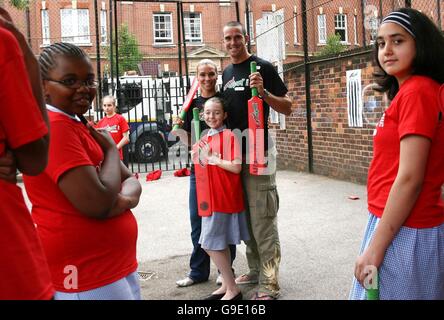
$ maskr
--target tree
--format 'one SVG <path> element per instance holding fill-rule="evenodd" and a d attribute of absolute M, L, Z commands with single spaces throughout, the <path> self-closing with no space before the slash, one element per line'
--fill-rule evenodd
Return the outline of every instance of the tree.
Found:
<path fill-rule="evenodd" d="M 138 64 L 142 61 L 143 57 L 139 49 L 139 45 L 135 36 L 129 32 L 127 24 L 121 24 L 118 31 L 118 52 L 119 72 L 119 76 L 123 75 L 124 71 L 134 70 L 138 70 Z M 115 38 L 113 35 L 113 55 L 111 58 L 113 62 L 113 74 L 116 75 L 116 61 L 115 56 L 116 52 L 115 47 Z M 109 46 L 107 50 L 107 55 L 110 56 Z"/>
<path fill-rule="evenodd" d="M 29 7 L 30 0 L 9 0 L 10 4 L 14 7 L 20 10 L 22 10 L 28 7 Z"/>
<path fill-rule="evenodd" d="M 327 37 L 327 43 L 325 47 L 320 51 L 319 55 L 323 56 L 324 55 L 335 55 L 340 53 L 345 50 L 345 46 L 341 43 L 341 38 L 339 34 L 334 34 L 336 35 L 331 35 Z"/>

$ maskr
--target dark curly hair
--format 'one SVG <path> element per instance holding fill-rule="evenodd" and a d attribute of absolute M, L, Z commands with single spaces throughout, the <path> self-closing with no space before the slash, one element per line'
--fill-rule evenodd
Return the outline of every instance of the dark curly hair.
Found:
<path fill-rule="evenodd" d="M 435 24 L 424 14 L 414 9 L 408 8 L 401 8 L 396 11 L 409 15 L 411 23 L 411 27 L 415 37 L 416 56 L 413 62 L 413 74 L 426 76 L 431 78 L 441 84 L 444 82 L 444 65 L 443 61 L 444 55 L 444 36 Z M 376 82 L 379 87 L 375 89 L 380 92 L 387 92 L 389 99 L 393 99 L 399 90 L 399 86 L 395 77 L 387 74 L 383 69 L 378 60 L 378 43 L 375 41 L 374 52 L 374 58 L 380 70 L 375 72 Z"/>

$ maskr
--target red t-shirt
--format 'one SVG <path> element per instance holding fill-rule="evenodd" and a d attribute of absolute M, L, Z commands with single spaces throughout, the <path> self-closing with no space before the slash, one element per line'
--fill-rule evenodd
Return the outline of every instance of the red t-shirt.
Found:
<path fill-rule="evenodd" d="M 390 190 L 397 175 L 399 165 L 400 149 L 400 140 L 407 135 L 419 135 L 431 139 L 431 148 L 429 153 L 425 175 L 421 191 L 413 208 L 404 225 L 413 228 L 428 228 L 440 225 L 444 222 L 444 203 L 441 197 L 441 186 L 444 182 L 444 120 L 439 120 L 440 108 L 438 102 L 438 96 L 439 84 L 429 78 L 421 76 L 413 76 L 404 83 L 377 126 L 374 135 L 374 156 L 369 170 L 368 181 L 368 205 L 369 211 L 378 217 L 382 216 Z"/>
<path fill-rule="evenodd" d="M 104 220 L 89 218 L 77 210 L 64 195 L 58 186 L 58 180 L 65 173 L 74 168 L 81 166 L 94 166 L 99 172 L 103 158 L 103 152 L 82 123 L 72 119 L 62 113 L 48 112 L 51 126 L 51 136 L 48 165 L 45 172 L 35 177 L 24 176 L 24 180 L 27 191 L 33 206 L 32 212 L 45 251 L 55 287 L 58 291 L 67 292 L 78 292 L 94 289 L 111 283 L 135 271 L 137 267 L 136 255 L 137 225 L 135 218 L 130 210 L 116 217 Z M 73 265 L 78 276 L 78 288 L 65 287 L 64 283 L 73 273 Z"/>
<path fill-rule="evenodd" d="M 103 128 L 107 130 L 111 135 L 115 143 L 117 144 L 121 141 L 123 137 L 123 133 L 129 131 L 129 127 L 127 122 L 124 117 L 119 114 L 115 114 L 114 116 L 110 117 L 106 116 L 100 120 L 96 126 L 98 128 Z M 123 160 L 123 154 L 122 149 L 119 149 L 120 155 L 120 159 Z"/>
<path fill-rule="evenodd" d="M 211 182 L 211 194 L 212 210 L 216 212 L 231 213 L 239 213 L 245 209 L 241 178 L 240 174 L 236 174 L 223 169 L 213 164 L 209 163 L 208 166 L 208 175 Z M 241 159 L 240 147 L 237 139 L 231 130 L 226 129 L 212 136 L 207 136 L 203 139 L 207 140 L 213 153 L 215 152 L 222 156 L 222 159 L 232 161 L 235 159 Z"/>
<path fill-rule="evenodd" d="M 51 299 L 54 293 L 48 266 L 29 211 L 25 204 L 21 189 L 17 185 L 0 180 L 0 300 L 11 299 L 23 300 L 38 299 Z M 0 27 L 0 156 L 4 155 L 6 147 L 13 149 L 23 146 L 44 136 L 48 131 L 33 96 L 20 49 L 16 40 L 9 32 Z"/>

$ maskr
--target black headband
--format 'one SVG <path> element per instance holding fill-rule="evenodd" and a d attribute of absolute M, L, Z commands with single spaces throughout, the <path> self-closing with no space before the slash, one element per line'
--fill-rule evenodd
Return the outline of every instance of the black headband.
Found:
<path fill-rule="evenodd" d="M 383 19 L 381 24 L 388 23 L 394 23 L 399 25 L 412 35 L 413 39 L 415 36 L 412 29 L 411 23 L 411 19 L 409 15 L 405 13 L 397 11 L 391 13 Z"/>

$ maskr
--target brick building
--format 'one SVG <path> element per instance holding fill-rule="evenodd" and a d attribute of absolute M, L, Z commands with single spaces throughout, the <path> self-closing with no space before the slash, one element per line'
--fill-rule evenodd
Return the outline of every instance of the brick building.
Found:
<path fill-rule="evenodd" d="M 310 91 L 311 95 L 311 110 L 313 161 L 313 169 L 314 173 L 360 183 L 366 183 L 368 166 L 372 157 L 372 137 L 375 124 L 380 118 L 384 108 L 388 106 L 382 95 L 372 90 L 367 91 L 363 98 L 363 103 L 366 107 L 372 102 L 375 106 L 370 117 L 364 119 L 362 127 L 350 127 L 348 121 L 346 73 L 349 70 L 361 70 L 361 80 L 363 88 L 373 83 L 374 79 L 372 75 L 374 71 L 373 56 L 369 51 L 358 50 L 354 53 L 335 60 L 317 62 L 311 65 Z M 289 70 L 285 75 L 288 84 L 289 94 L 297 108 L 286 120 L 286 128 L 282 130 L 275 127 L 275 137 L 279 154 L 278 163 L 279 167 L 300 171 L 308 171 L 308 146 L 305 83 L 305 74 L 303 66 Z"/>
<path fill-rule="evenodd" d="M 284 10 L 285 56 L 286 54 L 284 78 L 294 103 L 294 112 L 279 124 L 272 124 L 270 133 L 276 140 L 279 154 L 278 163 L 280 167 L 308 171 L 308 144 L 305 82 L 310 82 L 313 162 L 313 172 L 338 178 L 364 183 L 372 153 L 372 133 L 375 120 L 367 121 L 360 127 L 351 127 L 348 122 L 347 113 L 346 71 L 360 70 L 363 88 L 373 82 L 372 74 L 373 68 L 371 53 L 363 46 L 371 44 L 381 16 L 404 4 L 404 0 L 307 0 L 307 33 L 309 54 L 313 57 L 325 46 L 329 35 L 339 33 L 345 47 L 355 51 L 344 53 L 340 59 L 310 62 L 311 79 L 305 79 L 304 65 L 297 62 L 303 58 L 301 0 L 251 0 L 249 21 L 256 21 L 274 11 Z M 74 42 L 86 50 L 94 61 L 100 51 L 102 72 L 108 63 L 104 48 L 109 44 L 110 20 L 110 1 L 97 1 L 97 29 L 96 25 L 94 1 L 90 0 L 33 0 L 28 11 L 20 11 L 9 8 L 15 21 L 28 38 L 34 51 L 37 55 L 42 46 L 61 40 Z M 177 3 L 118 1 L 117 9 L 118 24 L 125 23 L 138 42 L 143 57 L 138 72 L 155 75 L 165 73 L 177 74 L 180 61 L 183 72 L 185 69 L 184 50 L 179 60 L 178 9 Z M 222 44 L 222 27 L 226 22 L 237 19 L 236 6 L 222 1 L 202 0 L 198 3 L 183 3 L 186 50 L 189 72 L 194 71 L 196 62 L 203 58 L 212 58 L 222 69 L 229 61 Z M 441 7 L 444 1 L 412 0 L 412 6 L 429 15 L 443 29 Z M 374 115 L 377 120 L 386 105 L 381 96 L 369 90 L 370 99 L 363 104 L 375 104 Z M 252 36 L 251 51 L 256 53 L 257 29 L 253 23 L 248 31 Z M 238 3 L 240 21 L 246 25 L 245 0 Z M 98 39 L 100 50 L 95 47 Z"/>
<path fill-rule="evenodd" d="M 16 22 L 28 37 L 36 55 L 42 46 L 61 40 L 72 42 L 80 46 L 89 53 L 94 62 L 100 53 L 102 72 L 109 63 L 106 48 L 109 44 L 111 30 L 115 25 L 109 25 L 114 12 L 110 12 L 110 5 L 113 1 L 106 0 L 97 0 L 97 11 L 93 0 L 31 0 L 29 9 L 24 11 L 9 8 Z M 177 3 L 157 1 L 146 2 L 126 1 L 117 1 L 117 25 L 125 24 L 136 39 L 143 57 L 137 72 L 148 74 L 178 74 L 180 61 L 185 72 L 185 53 L 183 49 L 179 60 L 179 43 L 183 43 L 183 37 L 179 37 L 179 27 L 178 14 L 180 7 Z M 307 25 L 309 54 L 314 55 L 326 45 L 328 36 L 338 33 L 347 50 L 370 44 L 378 25 L 378 18 L 397 7 L 404 4 L 405 0 L 335 0 L 331 1 L 317 0 L 307 0 Z M 186 54 L 190 72 L 194 72 L 196 62 L 203 58 L 211 58 L 222 68 L 229 62 L 222 44 L 222 27 L 226 22 L 237 19 L 237 11 L 240 21 L 247 26 L 246 0 L 239 0 L 236 9 L 235 1 L 219 0 L 202 0 L 188 3 L 184 0 L 182 7 L 184 22 Z M 250 0 L 249 20 L 250 24 L 249 33 L 252 39 L 251 51 L 256 53 L 256 42 L 257 38 L 256 21 L 282 9 L 284 18 L 283 27 L 285 35 L 285 64 L 300 60 L 303 56 L 303 41 L 302 0 Z M 440 24 L 441 1 L 412 0 L 412 5 L 426 12 Z M 97 41 L 101 49 L 97 50 Z M 7 6 L 8 1 L 3 0 Z"/>

